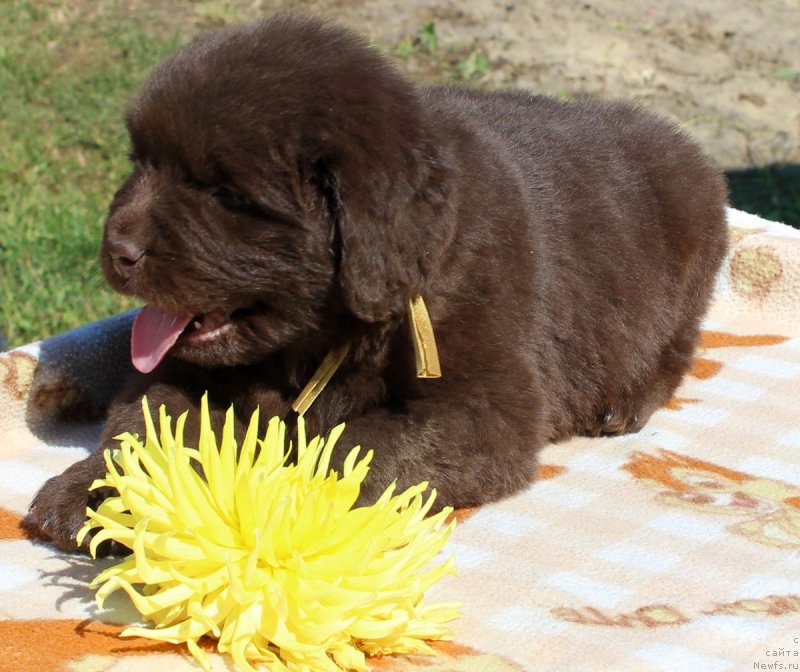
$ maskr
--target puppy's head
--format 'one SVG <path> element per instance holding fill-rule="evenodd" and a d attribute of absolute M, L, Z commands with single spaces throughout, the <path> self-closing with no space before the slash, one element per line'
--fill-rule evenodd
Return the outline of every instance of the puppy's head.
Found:
<path fill-rule="evenodd" d="M 101 252 L 105 275 L 114 289 L 140 297 L 151 306 L 140 314 L 133 336 L 143 370 L 155 367 L 168 350 L 180 357 L 209 367 L 252 362 L 275 350 L 301 345 L 351 319 L 374 322 L 390 320 L 402 311 L 406 298 L 422 291 L 451 235 L 453 215 L 450 168 L 413 87 L 378 53 L 349 32 L 311 19 L 281 14 L 271 19 L 227 29 L 199 38 L 157 68 L 132 102 L 127 115 L 133 170 L 112 201 Z"/>

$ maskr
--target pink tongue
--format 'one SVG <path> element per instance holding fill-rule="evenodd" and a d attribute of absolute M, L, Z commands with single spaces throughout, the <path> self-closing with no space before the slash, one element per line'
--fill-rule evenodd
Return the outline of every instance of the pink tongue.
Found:
<path fill-rule="evenodd" d="M 193 315 L 187 313 L 177 314 L 169 313 L 147 304 L 136 316 L 132 327 L 131 342 L 131 351 L 132 361 L 137 370 L 147 374 L 156 367 L 176 341 L 184 329 L 192 319 Z"/>

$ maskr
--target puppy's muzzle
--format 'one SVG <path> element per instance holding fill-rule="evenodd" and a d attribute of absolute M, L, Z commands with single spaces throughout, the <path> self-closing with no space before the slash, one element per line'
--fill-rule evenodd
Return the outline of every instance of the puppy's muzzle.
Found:
<path fill-rule="evenodd" d="M 106 251 L 109 256 L 115 271 L 122 279 L 129 279 L 138 266 L 140 266 L 145 255 L 145 251 L 132 241 L 128 239 L 109 236 L 106 240 Z"/>

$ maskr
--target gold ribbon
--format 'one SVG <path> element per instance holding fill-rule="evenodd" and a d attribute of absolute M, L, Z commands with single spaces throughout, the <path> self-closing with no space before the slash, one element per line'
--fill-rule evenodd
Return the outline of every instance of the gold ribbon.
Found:
<path fill-rule="evenodd" d="M 409 299 L 407 307 L 412 334 L 412 339 L 414 347 L 417 373 L 418 378 L 441 378 L 441 370 L 437 347 L 432 325 L 423 297 L 419 295 L 413 299 Z"/>
<path fill-rule="evenodd" d="M 430 317 L 422 297 L 418 296 L 408 301 L 407 308 L 412 339 L 414 347 L 417 378 L 441 378 L 441 370 L 437 347 Z M 331 350 L 325 358 L 310 380 L 292 404 L 292 409 L 302 417 L 324 389 L 344 360 L 352 346 L 352 341 L 347 342 Z"/>
<path fill-rule="evenodd" d="M 301 416 L 307 411 L 328 383 L 345 358 L 351 347 L 352 341 L 347 341 L 342 345 L 331 350 L 325 358 L 310 380 L 292 404 L 292 409 Z"/>

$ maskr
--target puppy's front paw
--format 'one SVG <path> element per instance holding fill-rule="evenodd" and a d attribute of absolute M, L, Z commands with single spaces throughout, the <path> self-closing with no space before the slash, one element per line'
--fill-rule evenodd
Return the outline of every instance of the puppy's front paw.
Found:
<path fill-rule="evenodd" d="M 86 518 L 87 506 L 95 508 L 114 491 L 104 488 L 90 492 L 89 488 L 96 479 L 105 476 L 105 465 L 101 456 L 94 454 L 88 458 L 71 466 L 61 474 L 48 480 L 37 493 L 29 509 L 30 519 L 44 536 L 49 538 L 61 549 L 67 551 L 79 550 L 76 541 L 76 537 Z M 99 554 L 116 554 L 126 549 L 109 544 L 103 544 Z M 79 549 L 87 553 L 89 541 L 87 537 Z"/>

